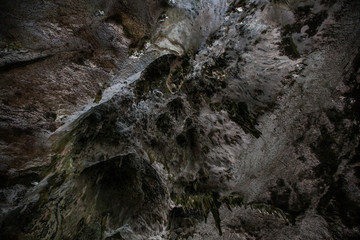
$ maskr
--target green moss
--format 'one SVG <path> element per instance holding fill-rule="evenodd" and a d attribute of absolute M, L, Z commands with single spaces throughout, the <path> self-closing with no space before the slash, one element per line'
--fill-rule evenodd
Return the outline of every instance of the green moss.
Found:
<path fill-rule="evenodd" d="M 70 158 L 64 163 L 64 167 L 63 168 L 65 169 L 66 175 L 68 175 L 72 172 L 73 168 L 73 162 L 72 158 Z"/>
<path fill-rule="evenodd" d="M 220 208 L 221 204 L 218 200 L 217 196 L 214 194 L 205 194 L 203 195 L 189 195 L 181 197 L 178 196 L 176 199 L 177 204 L 181 204 L 185 210 L 185 211 L 189 211 L 194 210 L 196 211 L 202 216 L 206 219 L 210 211 L 212 213 L 216 223 L 220 236 L 222 232 L 220 225 L 219 206 Z"/>
<path fill-rule="evenodd" d="M 220 197 L 218 193 L 214 193 L 200 194 L 190 195 L 176 196 L 176 203 L 184 208 L 184 210 L 188 212 L 193 211 L 204 217 L 206 222 L 209 213 L 211 212 L 214 218 L 216 226 L 219 232 L 219 235 L 222 235 L 221 224 L 221 220 L 219 212 L 219 209 L 224 203 L 230 211 L 234 207 L 249 207 L 252 209 L 258 210 L 259 212 L 268 214 L 273 215 L 283 220 L 287 223 L 290 223 L 288 215 L 280 209 L 264 203 L 246 203 L 241 196 L 232 195 Z"/>
<path fill-rule="evenodd" d="M 211 212 L 215 221 L 216 226 L 219 232 L 219 235 L 222 235 L 221 222 L 219 211 L 219 209 L 222 204 L 221 200 L 219 200 L 219 195 L 216 193 L 210 193 L 212 194 L 194 195 L 189 195 L 182 197 L 177 197 L 176 202 L 178 203 L 176 204 L 181 204 L 185 210 L 185 211 L 189 211 L 194 210 L 204 217 L 206 222 L 206 220 L 209 213 L 210 212 Z"/>
<path fill-rule="evenodd" d="M 281 219 L 285 222 L 287 223 L 291 222 L 289 218 L 289 214 L 287 214 L 282 210 L 280 209 L 264 203 L 251 203 L 246 205 L 253 209 L 260 211 L 262 213 L 273 215 Z"/>
<path fill-rule="evenodd" d="M 243 198 L 239 196 L 235 196 L 229 195 L 231 196 L 223 197 L 221 200 L 221 202 L 225 204 L 230 211 L 231 211 L 231 208 L 234 207 L 238 206 L 242 206 L 246 205 Z"/>
<path fill-rule="evenodd" d="M 152 150 L 151 149 L 147 151 L 148 156 L 150 161 L 150 164 L 153 164 L 156 160 L 156 153 Z"/>

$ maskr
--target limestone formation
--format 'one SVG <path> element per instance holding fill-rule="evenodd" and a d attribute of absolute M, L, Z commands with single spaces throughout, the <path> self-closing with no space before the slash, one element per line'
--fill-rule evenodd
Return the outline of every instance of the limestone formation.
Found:
<path fill-rule="evenodd" d="M 359 145 L 360 97 L 360 2 L 356 0 L 141 0 L 3 0 L 0 6 L 0 239 L 8 240 L 39 239 L 124 239 L 128 240 L 159 239 L 235 239 L 360 239 L 360 150 Z"/>

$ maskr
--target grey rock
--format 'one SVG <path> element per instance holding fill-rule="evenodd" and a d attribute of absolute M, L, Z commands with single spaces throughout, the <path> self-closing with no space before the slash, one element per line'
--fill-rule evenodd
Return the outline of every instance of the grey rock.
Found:
<path fill-rule="evenodd" d="M 329 1 L 197 1 L 100 1 L 17 1 L 1 3 L 0 60 L 1 111 L 0 120 L 0 239 L 360 239 L 359 130 L 360 4 L 355 0 Z"/>

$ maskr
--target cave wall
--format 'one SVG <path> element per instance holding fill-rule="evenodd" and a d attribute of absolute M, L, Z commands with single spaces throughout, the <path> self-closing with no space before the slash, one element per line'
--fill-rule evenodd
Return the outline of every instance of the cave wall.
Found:
<path fill-rule="evenodd" d="M 359 239 L 359 126 L 360 6 L 358 1 L 269 1 L 265 0 L 235 1 L 104 1 L 5 1 L 0 4 L 1 20 L 0 42 L 1 46 L 0 77 L 1 92 L 0 151 L 0 234 L 2 239 Z"/>

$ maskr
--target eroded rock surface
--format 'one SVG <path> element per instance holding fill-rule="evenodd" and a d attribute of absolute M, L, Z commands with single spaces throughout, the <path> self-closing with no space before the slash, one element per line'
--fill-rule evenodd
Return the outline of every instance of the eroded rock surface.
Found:
<path fill-rule="evenodd" d="M 0 101 L 0 180 L 0 239 L 356 239 L 360 238 L 359 132 L 360 2 L 354 0 L 332 1 L 269 1 L 265 0 L 163 1 L 5 1 L 0 4 L 1 22 Z"/>

